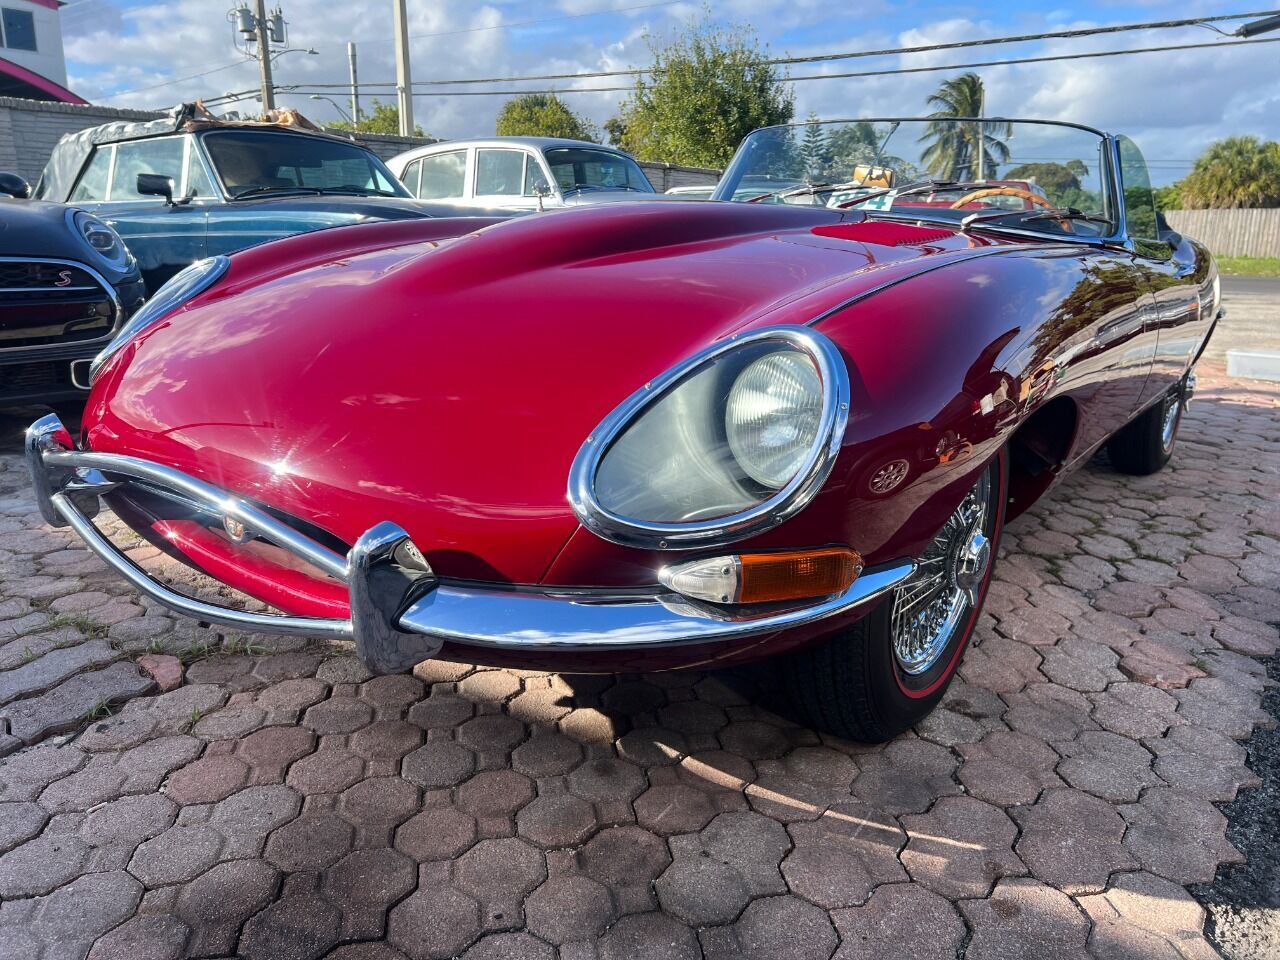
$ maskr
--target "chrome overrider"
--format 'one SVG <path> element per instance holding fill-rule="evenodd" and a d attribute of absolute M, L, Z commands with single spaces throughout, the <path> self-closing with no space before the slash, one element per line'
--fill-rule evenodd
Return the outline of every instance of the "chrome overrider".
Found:
<path fill-rule="evenodd" d="M 915 562 L 907 560 L 865 570 L 847 591 L 803 605 L 762 611 L 715 609 L 656 586 L 646 592 L 545 587 L 533 588 L 443 581 L 434 575 L 405 530 L 390 522 L 379 523 L 362 535 L 344 557 L 235 495 L 169 467 L 136 457 L 77 450 L 56 414 L 39 419 L 26 432 L 26 454 L 41 515 L 52 527 L 70 526 L 94 552 L 144 594 L 172 610 L 207 623 L 255 631 L 354 640 L 358 656 L 375 672 L 400 672 L 438 654 L 445 641 L 466 646 L 537 652 L 647 649 L 684 644 L 729 641 L 797 627 L 839 614 L 883 595 L 911 575 Z M 188 597 L 139 568 L 93 524 L 101 496 L 132 483 L 175 496 L 212 520 L 240 527 L 305 561 L 327 575 L 348 585 L 350 619 L 322 618 L 260 613 L 218 605 Z"/>

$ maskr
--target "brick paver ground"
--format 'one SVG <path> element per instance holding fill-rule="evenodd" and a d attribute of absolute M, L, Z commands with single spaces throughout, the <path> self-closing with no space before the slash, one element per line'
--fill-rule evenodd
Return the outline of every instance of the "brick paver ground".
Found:
<path fill-rule="evenodd" d="M 345 650 L 276 638 L 223 636 L 151 608 L 64 533 L 41 527 L 17 455 L 0 456 L 0 739 L 0 943 L 0 957 L 93 958 L 239 957 L 278 960 L 729 958 L 772 960 L 869 957 L 1212 958 L 1199 905 L 1184 889 L 1237 857 L 1217 806 L 1254 782 L 1239 742 L 1268 717 L 1258 708 L 1280 616 L 1280 388 L 1205 373 L 1171 468 L 1150 478 L 1124 478 L 1097 461 L 1008 529 L 978 638 L 939 712 L 891 745 L 866 747 L 819 735 L 782 717 L 749 675 L 564 676 L 427 662 L 412 676 L 371 678 Z M 185 659 L 184 685 L 160 695 L 136 659 L 169 652 Z"/>

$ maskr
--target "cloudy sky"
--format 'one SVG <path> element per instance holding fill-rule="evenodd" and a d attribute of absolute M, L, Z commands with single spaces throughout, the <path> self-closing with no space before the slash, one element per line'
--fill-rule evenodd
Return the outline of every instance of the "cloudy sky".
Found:
<path fill-rule="evenodd" d="M 773 55 L 799 56 L 1254 11 L 1258 0 L 1187 0 L 1178 4 L 1141 0 L 1094 0 L 1062 4 L 974 4 L 876 0 L 844 5 L 814 0 L 725 0 L 712 4 L 631 0 L 408 0 L 414 80 L 584 72 L 647 66 L 649 59 L 647 36 L 666 37 L 711 10 L 716 21 L 750 24 Z M 988 89 L 988 114 L 1070 120 L 1130 134 L 1142 145 L 1157 183 L 1176 179 L 1208 142 L 1234 133 L 1250 133 L 1280 140 L 1280 44 L 1259 44 L 1235 49 L 1206 49 L 979 69 Z M 62 13 L 70 88 L 93 102 L 156 108 L 256 86 L 257 66 L 238 57 L 226 15 L 234 0 L 71 0 Z M 290 25 L 289 46 L 318 51 L 286 54 L 277 63 L 278 84 L 346 83 L 348 40 L 357 43 L 361 81 L 395 81 L 391 0 L 279 0 Z M 894 55 L 790 68 L 793 76 L 961 63 L 1076 52 L 1212 42 L 1226 39 L 1200 26 L 906 55 Z M 928 92 L 958 71 L 794 82 L 798 116 L 919 115 Z M 431 134 L 448 138 L 491 134 L 502 96 L 415 96 L 415 119 Z M 574 108 L 600 123 L 617 112 L 619 93 L 566 93 Z M 337 119 L 333 106 L 302 97 L 281 96 L 280 103 L 302 107 L 313 120 Z M 585 79 L 562 84 L 566 87 L 620 86 L 626 81 Z"/>

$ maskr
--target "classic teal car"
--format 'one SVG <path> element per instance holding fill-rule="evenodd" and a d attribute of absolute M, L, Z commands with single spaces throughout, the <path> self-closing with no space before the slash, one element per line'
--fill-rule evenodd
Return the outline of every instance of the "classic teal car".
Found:
<path fill-rule="evenodd" d="M 37 198 L 70 203 L 95 214 L 115 228 L 140 266 L 151 293 L 182 268 L 198 260 L 298 233 L 366 221 L 451 216 L 485 216 L 489 211 L 416 200 L 374 153 L 357 143 L 320 132 L 309 125 L 224 121 L 188 104 L 170 118 L 144 123 L 111 123 L 62 137 L 34 190 Z"/>

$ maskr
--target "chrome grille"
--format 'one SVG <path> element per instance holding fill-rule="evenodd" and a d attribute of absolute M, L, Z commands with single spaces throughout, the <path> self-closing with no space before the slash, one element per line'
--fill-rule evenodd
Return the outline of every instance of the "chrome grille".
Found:
<path fill-rule="evenodd" d="M 119 308 L 115 292 L 97 272 L 84 265 L 68 261 L 4 259 L 0 261 L 0 350 L 90 342 L 107 337 L 115 325 Z"/>

